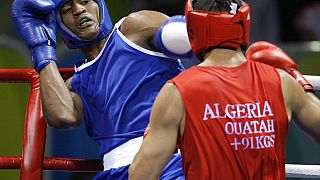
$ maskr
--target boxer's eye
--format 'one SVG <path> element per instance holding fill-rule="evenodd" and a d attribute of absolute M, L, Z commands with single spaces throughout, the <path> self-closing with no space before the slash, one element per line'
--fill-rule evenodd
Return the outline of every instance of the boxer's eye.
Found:
<path fill-rule="evenodd" d="M 89 3 L 91 0 L 83 0 L 81 3 L 81 5 L 85 5 Z"/>
<path fill-rule="evenodd" d="M 69 8 L 62 9 L 60 12 L 63 14 L 66 14 L 70 12 L 71 11 L 71 7 Z"/>
<path fill-rule="evenodd" d="M 71 8 L 72 8 L 70 3 L 66 3 L 65 6 L 64 4 L 60 10 L 60 13 L 63 14 L 67 14 L 67 13 L 71 12 Z"/>

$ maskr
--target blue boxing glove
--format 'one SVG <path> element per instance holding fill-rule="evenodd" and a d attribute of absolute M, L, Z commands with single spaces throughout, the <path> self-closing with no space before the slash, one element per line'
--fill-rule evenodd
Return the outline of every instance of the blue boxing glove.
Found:
<path fill-rule="evenodd" d="M 190 43 L 188 38 L 187 29 L 185 21 L 185 17 L 180 15 L 176 15 L 178 16 L 173 16 L 171 17 L 160 26 L 155 35 L 154 42 L 156 47 L 162 52 L 169 57 L 177 59 L 184 58 L 193 58 L 194 56 L 193 52 L 192 52 Z"/>
<path fill-rule="evenodd" d="M 56 45 L 55 24 L 54 11 L 55 5 L 53 1 L 49 0 L 15 0 L 12 6 L 11 12 L 11 16 L 14 24 L 18 32 L 29 49 L 32 57 L 32 61 L 35 69 L 38 73 L 47 65 L 52 61 L 56 61 L 56 54 L 55 49 Z"/>

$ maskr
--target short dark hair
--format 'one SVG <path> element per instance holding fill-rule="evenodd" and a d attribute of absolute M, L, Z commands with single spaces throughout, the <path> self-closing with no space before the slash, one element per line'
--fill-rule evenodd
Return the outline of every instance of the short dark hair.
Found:
<path fill-rule="evenodd" d="M 242 6 L 243 2 L 240 0 L 194 0 L 192 1 L 193 9 L 196 10 L 204 10 L 212 12 L 227 12 L 231 11 L 231 3 L 234 3 L 238 5 L 238 8 Z"/>

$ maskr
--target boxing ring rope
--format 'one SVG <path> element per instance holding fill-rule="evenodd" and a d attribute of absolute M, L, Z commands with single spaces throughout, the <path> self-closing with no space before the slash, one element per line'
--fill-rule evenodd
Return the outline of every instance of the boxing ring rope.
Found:
<path fill-rule="evenodd" d="M 306 165 L 290 164 L 286 164 L 286 177 L 304 178 L 314 178 L 319 179 L 320 177 L 320 165 Z"/>
<path fill-rule="evenodd" d="M 313 86 L 315 90 L 320 90 L 320 77 L 319 76 L 305 75 L 303 76 L 307 79 L 308 79 Z"/>
<path fill-rule="evenodd" d="M 22 151 L 22 156 L 0 156 L 0 169 L 20 169 L 20 180 L 42 180 L 42 171 L 45 170 L 72 171 L 76 171 L 89 172 L 87 171 L 97 172 L 103 170 L 103 165 L 101 160 L 93 159 L 60 158 L 54 158 L 44 157 L 45 144 L 46 138 L 46 128 L 47 126 L 42 116 L 39 81 L 39 75 L 32 69 L 0 69 L 0 83 L 30 83 L 31 87 L 30 93 L 27 105 L 24 131 L 24 135 Z M 286 164 L 286 177 L 311 178 L 320 178 L 320 165 L 308 165 Z M 320 76 L 304 75 L 309 80 L 316 90 L 320 90 Z M 71 77 L 74 72 L 74 70 L 70 68 L 62 68 L 64 69 L 59 69 L 61 74 L 64 79 Z"/>
<path fill-rule="evenodd" d="M 44 154 L 46 137 L 46 128 L 47 126 L 42 116 L 39 81 L 39 75 L 32 69 L 0 69 L 0 83 L 30 83 L 31 87 L 30 93 L 27 105 L 24 132 L 23 144 L 21 157 L 15 156 L 4 156 L 0 157 L 0 169 L 20 169 L 20 180 L 42 180 L 42 172 L 44 170 L 80 171 L 100 171 L 103 169 L 102 160 L 73 159 L 71 158 L 44 158 Z M 73 69 L 60 69 L 60 73 L 64 79 L 71 77 L 74 72 Z"/>

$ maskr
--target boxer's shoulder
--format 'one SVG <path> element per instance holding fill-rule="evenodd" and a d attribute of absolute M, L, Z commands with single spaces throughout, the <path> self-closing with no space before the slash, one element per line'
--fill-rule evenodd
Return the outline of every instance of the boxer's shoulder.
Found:
<path fill-rule="evenodd" d="M 168 16 L 162 13 L 155 11 L 145 10 L 141 10 L 143 11 L 138 11 L 130 14 L 124 19 L 121 25 L 120 32 L 130 40 L 138 45 L 139 45 L 148 49 L 153 49 L 153 47 L 150 47 L 150 41 L 152 41 L 156 32 L 161 24 L 168 19 Z"/>

